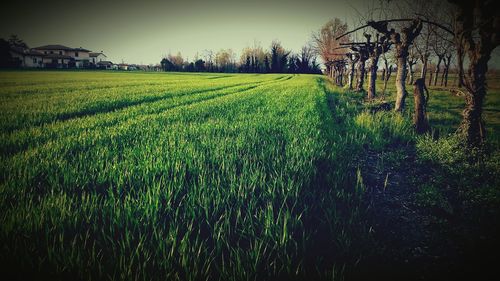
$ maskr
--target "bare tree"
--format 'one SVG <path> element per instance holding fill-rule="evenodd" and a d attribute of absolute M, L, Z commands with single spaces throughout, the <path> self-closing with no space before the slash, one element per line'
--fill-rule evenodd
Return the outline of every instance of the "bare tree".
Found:
<path fill-rule="evenodd" d="M 463 119 L 458 132 L 463 135 L 469 146 L 476 147 L 480 145 L 485 139 L 485 133 L 484 122 L 482 116 L 483 104 L 487 91 L 487 87 L 486 74 L 488 70 L 488 62 L 494 49 L 500 45 L 500 11 L 496 6 L 496 1 L 483 1 L 451 0 L 449 1 L 455 5 L 457 9 L 455 16 L 455 42 L 457 42 L 457 49 L 462 49 L 468 56 L 469 62 L 467 74 L 463 74 L 464 85 L 467 90 L 465 97 L 466 104 L 463 114 Z"/>
<path fill-rule="evenodd" d="M 216 53 L 215 58 L 215 64 L 219 72 L 235 72 L 236 70 L 235 55 L 232 49 L 221 49 Z"/>
<path fill-rule="evenodd" d="M 433 38 L 431 38 L 432 31 L 431 29 L 431 25 L 426 25 L 425 32 L 422 33 L 420 37 L 417 37 L 421 40 L 416 40 L 413 45 L 415 49 L 418 54 L 418 56 L 422 65 L 421 69 L 420 78 L 423 78 L 425 83 L 425 81 L 427 74 L 428 65 L 431 53 L 430 45 Z"/>
<path fill-rule="evenodd" d="M 356 64 L 359 60 L 359 53 L 349 53 L 345 56 L 347 56 L 349 64 L 349 68 L 348 85 L 348 89 L 351 90 L 353 89 L 353 83 L 355 72 L 355 66 Z"/>
<path fill-rule="evenodd" d="M 379 59 L 381 54 L 385 53 L 389 50 L 390 46 L 389 42 L 385 36 L 381 36 L 377 33 L 376 39 L 373 43 L 368 45 L 369 53 L 369 57 L 371 62 L 370 66 L 369 89 L 368 87 L 367 98 L 370 100 L 375 98 L 376 94 L 376 84 L 378 65 Z"/>
<path fill-rule="evenodd" d="M 356 91 L 360 91 L 359 92 L 363 91 L 364 81 L 366 73 L 366 61 L 368 60 L 369 56 L 368 49 L 364 46 L 360 46 L 358 47 L 353 47 L 352 50 L 358 52 L 359 56 L 359 58 L 357 64 L 357 76 Z"/>
<path fill-rule="evenodd" d="M 321 58 L 325 64 L 327 75 L 333 79 L 336 72 L 335 66 L 339 67 L 336 62 L 343 61 L 345 55 L 348 51 L 348 47 L 344 47 L 340 44 L 350 42 L 350 37 L 347 36 L 337 39 L 338 36 L 348 31 L 348 25 L 339 19 L 335 18 L 327 22 L 317 33 L 312 33 L 314 50 Z M 335 80 L 339 80 L 336 77 Z"/>
<path fill-rule="evenodd" d="M 241 52 L 240 61 L 240 66 L 243 66 L 242 72 L 250 72 L 252 73 L 265 72 L 271 69 L 269 65 L 266 67 L 266 56 L 268 64 L 269 64 L 269 59 L 272 55 L 266 52 L 265 52 L 263 48 L 258 41 L 254 41 L 253 46 L 248 46 L 244 48 Z"/>
<path fill-rule="evenodd" d="M 211 50 L 205 49 L 203 52 L 205 61 L 207 65 L 207 69 L 209 72 L 213 72 L 215 70 L 213 69 L 214 63 L 213 61 L 214 57 L 214 52 Z"/>
<path fill-rule="evenodd" d="M 407 94 L 405 83 L 407 72 L 407 64 L 408 50 L 411 45 L 422 29 L 422 21 L 419 19 L 415 19 L 408 25 L 402 28 L 400 32 L 396 32 L 395 28 L 388 29 L 388 21 L 369 21 L 367 24 L 379 32 L 385 35 L 395 47 L 395 52 L 397 63 L 396 88 L 397 92 L 395 110 L 400 112 L 404 110 L 405 106 L 405 101 Z"/>
<path fill-rule="evenodd" d="M 441 63 L 444 61 L 447 51 L 443 46 L 442 41 L 440 40 L 435 40 L 435 41 L 432 47 L 433 51 L 436 56 L 437 60 L 435 67 L 434 78 L 433 84 L 436 86 L 438 81 L 439 73 L 440 75 Z M 431 83 L 428 84 L 431 85 Z"/>
<path fill-rule="evenodd" d="M 383 53 L 382 56 L 383 61 L 384 63 L 384 67 L 382 75 L 382 79 L 384 83 L 383 89 L 382 91 L 382 95 L 385 96 L 386 91 L 388 82 L 391 76 L 392 72 L 392 64 L 387 56 L 387 53 Z"/>
<path fill-rule="evenodd" d="M 451 51 L 447 53 L 443 59 L 444 63 L 444 68 L 441 80 L 441 86 L 443 86 L 447 87 L 448 85 L 448 78 L 450 66 L 452 59 L 453 54 Z"/>

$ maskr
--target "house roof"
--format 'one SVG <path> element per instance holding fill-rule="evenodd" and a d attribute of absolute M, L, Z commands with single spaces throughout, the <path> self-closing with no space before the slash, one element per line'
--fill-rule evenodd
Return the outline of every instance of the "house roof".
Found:
<path fill-rule="evenodd" d="M 113 63 L 110 61 L 101 61 L 96 64 L 108 65 L 112 65 Z"/>
<path fill-rule="evenodd" d="M 104 53 L 100 52 L 92 52 L 88 55 L 91 57 L 98 57 L 100 55 L 104 55 L 102 56 L 107 57 Z"/>
<path fill-rule="evenodd" d="M 75 51 L 90 52 L 92 52 L 90 50 L 83 48 L 79 47 L 81 48 L 74 48 L 71 50 Z"/>
<path fill-rule="evenodd" d="M 48 58 L 66 59 L 72 59 L 72 57 L 70 56 L 55 54 L 46 54 L 45 57 Z"/>
<path fill-rule="evenodd" d="M 29 50 L 25 52 L 25 54 L 33 56 L 45 56 L 44 54 L 38 51 L 34 50 Z"/>
<path fill-rule="evenodd" d="M 63 45 L 45 45 L 43 46 L 42 46 L 34 48 L 34 49 L 45 50 L 70 50 L 74 49 Z"/>
<path fill-rule="evenodd" d="M 18 47 L 11 47 L 10 50 L 11 51 L 18 54 L 34 56 L 44 56 L 44 54 L 38 51 L 31 49 L 26 49 Z"/>
<path fill-rule="evenodd" d="M 58 45 L 56 44 L 54 45 L 46 45 L 34 48 L 32 49 L 43 50 L 58 50 L 75 51 L 89 52 L 91 51 L 83 48 L 73 48 L 62 45 Z"/>

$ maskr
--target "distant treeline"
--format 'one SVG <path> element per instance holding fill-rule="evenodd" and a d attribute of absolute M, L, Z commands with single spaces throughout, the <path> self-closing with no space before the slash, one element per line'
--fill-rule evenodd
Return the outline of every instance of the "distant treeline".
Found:
<path fill-rule="evenodd" d="M 256 44 L 252 47 L 247 47 L 243 49 L 239 60 L 237 60 L 234 52 L 230 49 L 222 49 L 215 53 L 210 50 L 203 51 L 203 58 L 199 58 L 197 54 L 193 61 L 184 60 L 180 52 L 175 55 L 170 54 L 164 57 L 160 62 L 161 68 L 165 71 L 196 72 L 216 72 L 233 73 L 237 72 L 244 73 L 297 73 L 322 74 L 315 52 L 311 46 L 304 46 L 298 55 L 284 49 L 279 41 L 273 41 L 268 51 L 264 50 L 260 45 Z"/>

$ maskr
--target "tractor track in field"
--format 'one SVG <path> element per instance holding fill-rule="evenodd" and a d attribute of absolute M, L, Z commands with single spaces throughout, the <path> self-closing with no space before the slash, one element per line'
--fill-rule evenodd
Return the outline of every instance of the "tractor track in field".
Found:
<path fill-rule="evenodd" d="M 249 85 L 249 86 L 237 91 L 208 97 L 195 100 L 191 100 L 170 106 L 167 106 L 158 111 L 143 113 L 138 113 L 130 118 L 135 118 L 158 114 L 158 113 L 172 110 L 181 107 L 200 103 L 249 91 L 261 86 L 267 86 L 291 79 L 293 77 L 291 76 L 275 80 L 237 85 L 224 88 L 207 90 L 191 93 L 188 95 L 195 95 L 201 93 L 206 93 L 213 92 L 225 89 L 239 87 Z M 53 124 L 57 123 L 62 124 L 82 118 L 94 116 L 99 114 L 116 113 L 127 108 L 138 106 L 145 104 L 152 103 L 162 100 L 168 99 L 164 97 L 163 98 L 132 105 L 95 114 L 88 114 L 64 120 L 59 120 L 51 122 L 47 122 L 41 125 L 33 126 L 19 130 L 12 131 L 8 134 L 14 134 L 20 131 L 27 131 L 35 128 L 39 128 L 49 124 Z M 27 144 L 19 145 L 16 147 L 4 147 L 0 148 L 1 154 L 5 157 L 11 157 L 19 153 L 33 148 L 42 146 L 54 139 L 58 138 L 58 134 L 53 134 L 53 137 L 45 139 L 39 142 L 33 147 L 31 147 Z M 131 119 L 129 118 L 117 121 L 103 124 L 93 124 L 87 127 L 81 128 L 76 132 L 72 132 L 71 135 L 87 130 L 97 128 L 107 128 L 117 126 Z M 167 98 L 177 97 L 179 96 L 172 96 Z M 70 136 L 63 136 L 66 138 Z"/>
<path fill-rule="evenodd" d="M 151 103 L 159 101 L 165 99 L 167 99 L 210 92 L 239 87 L 247 85 L 255 85 L 259 86 L 271 82 L 276 82 L 272 80 L 270 81 L 259 82 L 245 83 L 240 83 L 225 87 L 219 87 L 210 89 L 196 90 L 190 92 L 186 92 L 172 95 L 165 96 L 165 95 L 147 98 L 139 100 L 134 101 L 124 102 L 115 106 L 99 108 L 98 106 L 90 107 L 86 109 L 79 111 L 63 114 L 57 115 L 51 120 L 41 120 L 38 122 L 34 122 L 31 127 L 41 126 L 59 121 L 65 121 L 73 119 L 116 111 L 127 108 L 147 103 Z M 1 133 L 13 133 L 19 130 L 21 130 L 24 128 L 14 128 L 5 130 Z"/>
<path fill-rule="evenodd" d="M 74 88 L 61 92 L 51 93 L 55 96 L 61 96 L 71 94 L 82 91 L 104 90 L 115 89 L 125 87 L 129 87 L 133 88 L 138 87 L 142 87 L 146 85 L 151 86 L 159 86 L 161 85 L 178 83 L 180 81 L 188 81 L 187 78 L 186 80 L 168 81 L 161 82 L 155 83 L 146 83 L 136 82 L 128 84 L 123 85 L 112 85 L 98 86 L 94 87 L 85 85 L 85 86 Z M 8 101 L 10 101 L 18 99 L 22 99 L 29 95 L 37 96 L 42 95 L 51 94 L 50 91 L 54 91 L 54 88 L 50 88 L 45 90 L 28 89 L 14 92 L 10 93 L 8 92 L 2 95 L 7 98 Z M 65 87 L 61 87 L 57 90 L 61 90 Z M 44 96 L 40 98 L 46 98 Z"/>
<path fill-rule="evenodd" d="M 174 98 L 199 94 L 212 92 L 222 90 L 235 88 L 244 86 L 248 86 L 250 87 L 241 91 L 233 92 L 236 93 L 252 89 L 261 86 L 275 83 L 287 80 L 289 79 L 283 79 L 275 80 L 259 82 L 245 83 L 241 83 L 225 87 L 220 87 L 209 89 L 200 90 L 196 90 L 186 93 L 182 93 L 174 95 L 164 96 L 159 96 L 126 103 L 119 105 L 115 107 L 103 108 L 99 110 L 93 110 L 91 109 L 83 111 L 67 114 L 62 114 L 56 117 L 56 119 L 50 122 L 45 122 L 38 125 L 42 125 L 46 123 L 51 123 L 59 121 L 65 121 L 77 118 L 82 118 L 88 116 L 103 114 L 116 111 L 144 104 L 157 102 L 157 101 Z"/>

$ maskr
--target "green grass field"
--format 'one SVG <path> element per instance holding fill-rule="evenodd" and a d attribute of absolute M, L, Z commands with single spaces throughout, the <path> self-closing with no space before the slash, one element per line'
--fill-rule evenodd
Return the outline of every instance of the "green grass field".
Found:
<path fill-rule="evenodd" d="M 487 187 L 464 197 L 478 203 L 498 203 L 498 151 L 500 90 L 493 90 L 488 97 L 485 114 L 493 155 L 484 165 L 466 166 L 458 155 L 452 159 L 445 154 L 454 149 L 452 137 L 443 137 L 455 130 L 460 120 L 462 100 L 444 91 L 432 93 L 429 112 L 432 127 L 440 129 L 441 140 L 414 136 L 410 116 L 387 113 L 368 114 L 362 94 L 345 92 L 332 86 L 324 77 L 312 75 L 203 74 L 92 72 L 41 72 L 0 72 L 0 260 L 2 274 L 23 279 L 35 275 L 43 279 L 126 280 L 340 280 L 354 276 L 375 258 L 384 255 L 388 245 L 379 241 L 366 195 L 372 181 L 365 156 L 370 151 L 385 155 L 384 166 L 398 167 L 405 159 L 406 149 L 414 149 L 421 164 L 433 161 L 435 179 L 416 195 L 419 206 L 448 204 L 447 193 L 440 191 L 443 182 L 466 169 L 477 169 L 489 173 Z M 464 185 L 477 179 L 472 175 L 455 184 Z M 384 186 L 401 184 L 386 176 Z M 455 165 L 455 171 L 446 170 L 446 163 Z M 428 155 L 443 156 L 430 160 Z"/>

